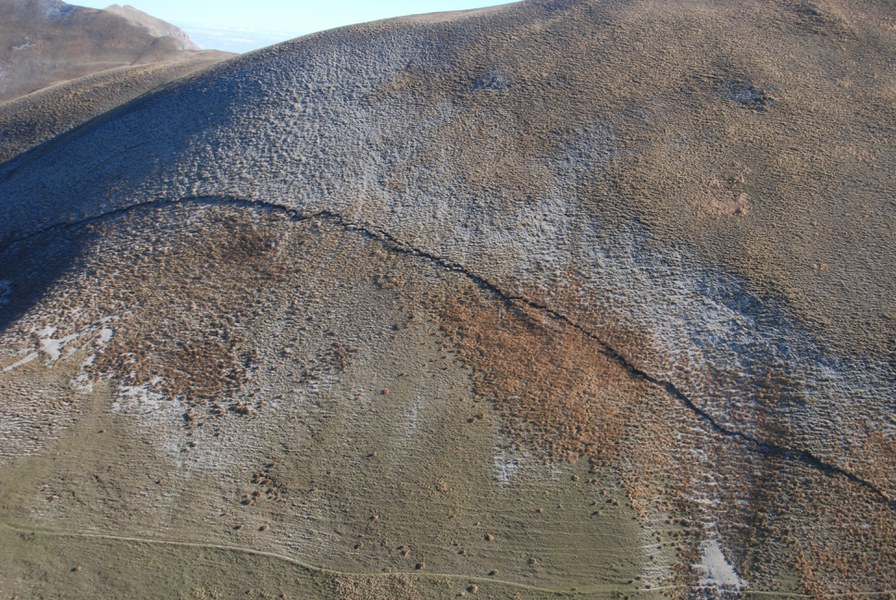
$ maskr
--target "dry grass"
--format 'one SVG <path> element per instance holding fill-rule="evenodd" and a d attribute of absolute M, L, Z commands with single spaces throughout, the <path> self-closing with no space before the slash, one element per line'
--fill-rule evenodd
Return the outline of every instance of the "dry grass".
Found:
<path fill-rule="evenodd" d="M 599 462 L 607 460 L 615 454 L 622 433 L 628 404 L 637 402 L 644 390 L 641 384 L 630 377 L 624 369 L 600 352 L 596 344 L 579 331 L 553 323 L 544 316 L 531 310 L 484 301 L 474 293 L 459 299 L 450 300 L 444 310 L 442 326 L 456 344 L 459 355 L 473 369 L 478 395 L 493 402 L 502 415 L 508 433 L 542 451 L 551 459 L 573 462 L 583 456 Z"/>
<path fill-rule="evenodd" d="M 124 384 L 134 386 L 147 385 L 169 397 L 178 397 L 200 407 L 207 406 L 218 411 L 243 388 L 256 362 L 251 342 L 247 339 L 244 323 L 258 308 L 265 289 L 278 279 L 288 264 L 277 253 L 278 233 L 258 221 L 248 221 L 235 213 L 217 216 L 209 225 L 209 229 L 197 239 L 189 236 L 157 255 L 147 257 L 118 274 L 115 286 L 127 295 L 118 301 L 135 317 L 122 320 L 109 344 L 100 354 L 94 366 L 94 373 L 113 375 Z"/>

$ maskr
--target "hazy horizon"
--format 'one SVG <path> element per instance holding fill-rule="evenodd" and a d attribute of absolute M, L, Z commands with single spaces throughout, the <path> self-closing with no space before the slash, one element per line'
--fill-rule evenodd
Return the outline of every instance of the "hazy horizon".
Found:
<path fill-rule="evenodd" d="M 328 3 L 292 2 L 285 0 L 258 0 L 251 3 L 227 1 L 212 5 L 196 1 L 158 0 L 134 0 L 126 3 L 146 13 L 180 27 L 202 48 L 239 52 L 246 52 L 307 34 L 347 25 L 406 15 L 470 9 L 506 3 L 493 0 L 389 0 L 373 3 L 356 0 L 334 0 Z M 91 1 L 72 0 L 71 4 L 104 9 L 114 3 L 107 0 Z"/>

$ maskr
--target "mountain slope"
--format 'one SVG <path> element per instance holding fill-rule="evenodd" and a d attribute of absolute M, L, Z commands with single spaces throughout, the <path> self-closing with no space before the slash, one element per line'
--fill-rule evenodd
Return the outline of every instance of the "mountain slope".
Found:
<path fill-rule="evenodd" d="M 70 5 L 58 0 L 3 0 L 0 6 L 0 101 L 9 100 L 58 82 L 73 79 L 110 68 L 161 61 L 186 50 L 198 50 L 197 46 L 179 29 L 131 8 L 114 6 L 105 11 Z"/>
<path fill-rule="evenodd" d="M 145 28 L 155 37 L 170 37 L 179 41 L 183 50 L 201 50 L 189 37 L 186 33 L 177 27 L 141 11 L 130 5 L 112 5 L 105 8 L 105 11 L 121 16 L 130 21 Z"/>
<path fill-rule="evenodd" d="M 224 63 L 0 167 L 0 320 L 2 517 L 11 550 L 0 577 L 29 593 L 20 573 L 52 556 L 37 587 L 50 594 L 78 576 L 87 590 L 119 585 L 139 594 L 300 591 L 302 597 L 442 597 L 475 592 L 486 597 L 733 596 L 746 593 L 883 595 L 896 588 L 896 456 L 894 324 L 896 121 L 896 10 L 891 2 L 611 2 L 529 1 L 486 10 L 392 20 L 312 35 Z M 118 562 L 148 563 L 165 576 L 147 590 L 143 569 L 113 584 L 100 575 Z M 217 577 L 206 570 L 222 553 L 260 561 Z"/>
<path fill-rule="evenodd" d="M 205 51 L 179 56 L 160 63 L 113 68 L 48 87 L 4 103 L 0 104 L 0 162 L 5 162 L 44 142 L 63 134 L 140 96 L 195 72 L 200 71 L 233 56 L 223 52 Z"/>

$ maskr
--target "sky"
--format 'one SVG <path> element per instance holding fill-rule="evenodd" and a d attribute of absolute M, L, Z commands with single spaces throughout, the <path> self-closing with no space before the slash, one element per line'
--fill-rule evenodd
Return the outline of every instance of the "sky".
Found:
<path fill-rule="evenodd" d="M 509 0 L 240 0 L 220 0 L 216 2 L 193 0 L 118 0 L 118 4 L 129 4 L 146 13 L 176 25 L 188 33 L 200 47 L 239 52 L 244 52 L 311 33 L 340 26 L 392 17 L 414 14 L 475 8 L 503 3 Z M 67 0 L 69 4 L 99 8 L 105 8 L 116 1 Z"/>

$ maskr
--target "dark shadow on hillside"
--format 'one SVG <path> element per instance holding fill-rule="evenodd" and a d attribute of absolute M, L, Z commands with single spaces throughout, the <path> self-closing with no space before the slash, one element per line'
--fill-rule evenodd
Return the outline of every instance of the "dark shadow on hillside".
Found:
<path fill-rule="evenodd" d="M 54 228 L 47 232 L 10 245 L 0 251 L 0 333 L 4 332 L 31 309 L 53 286 L 64 275 L 77 269 L 92 234 L 82 226 Z"/>

